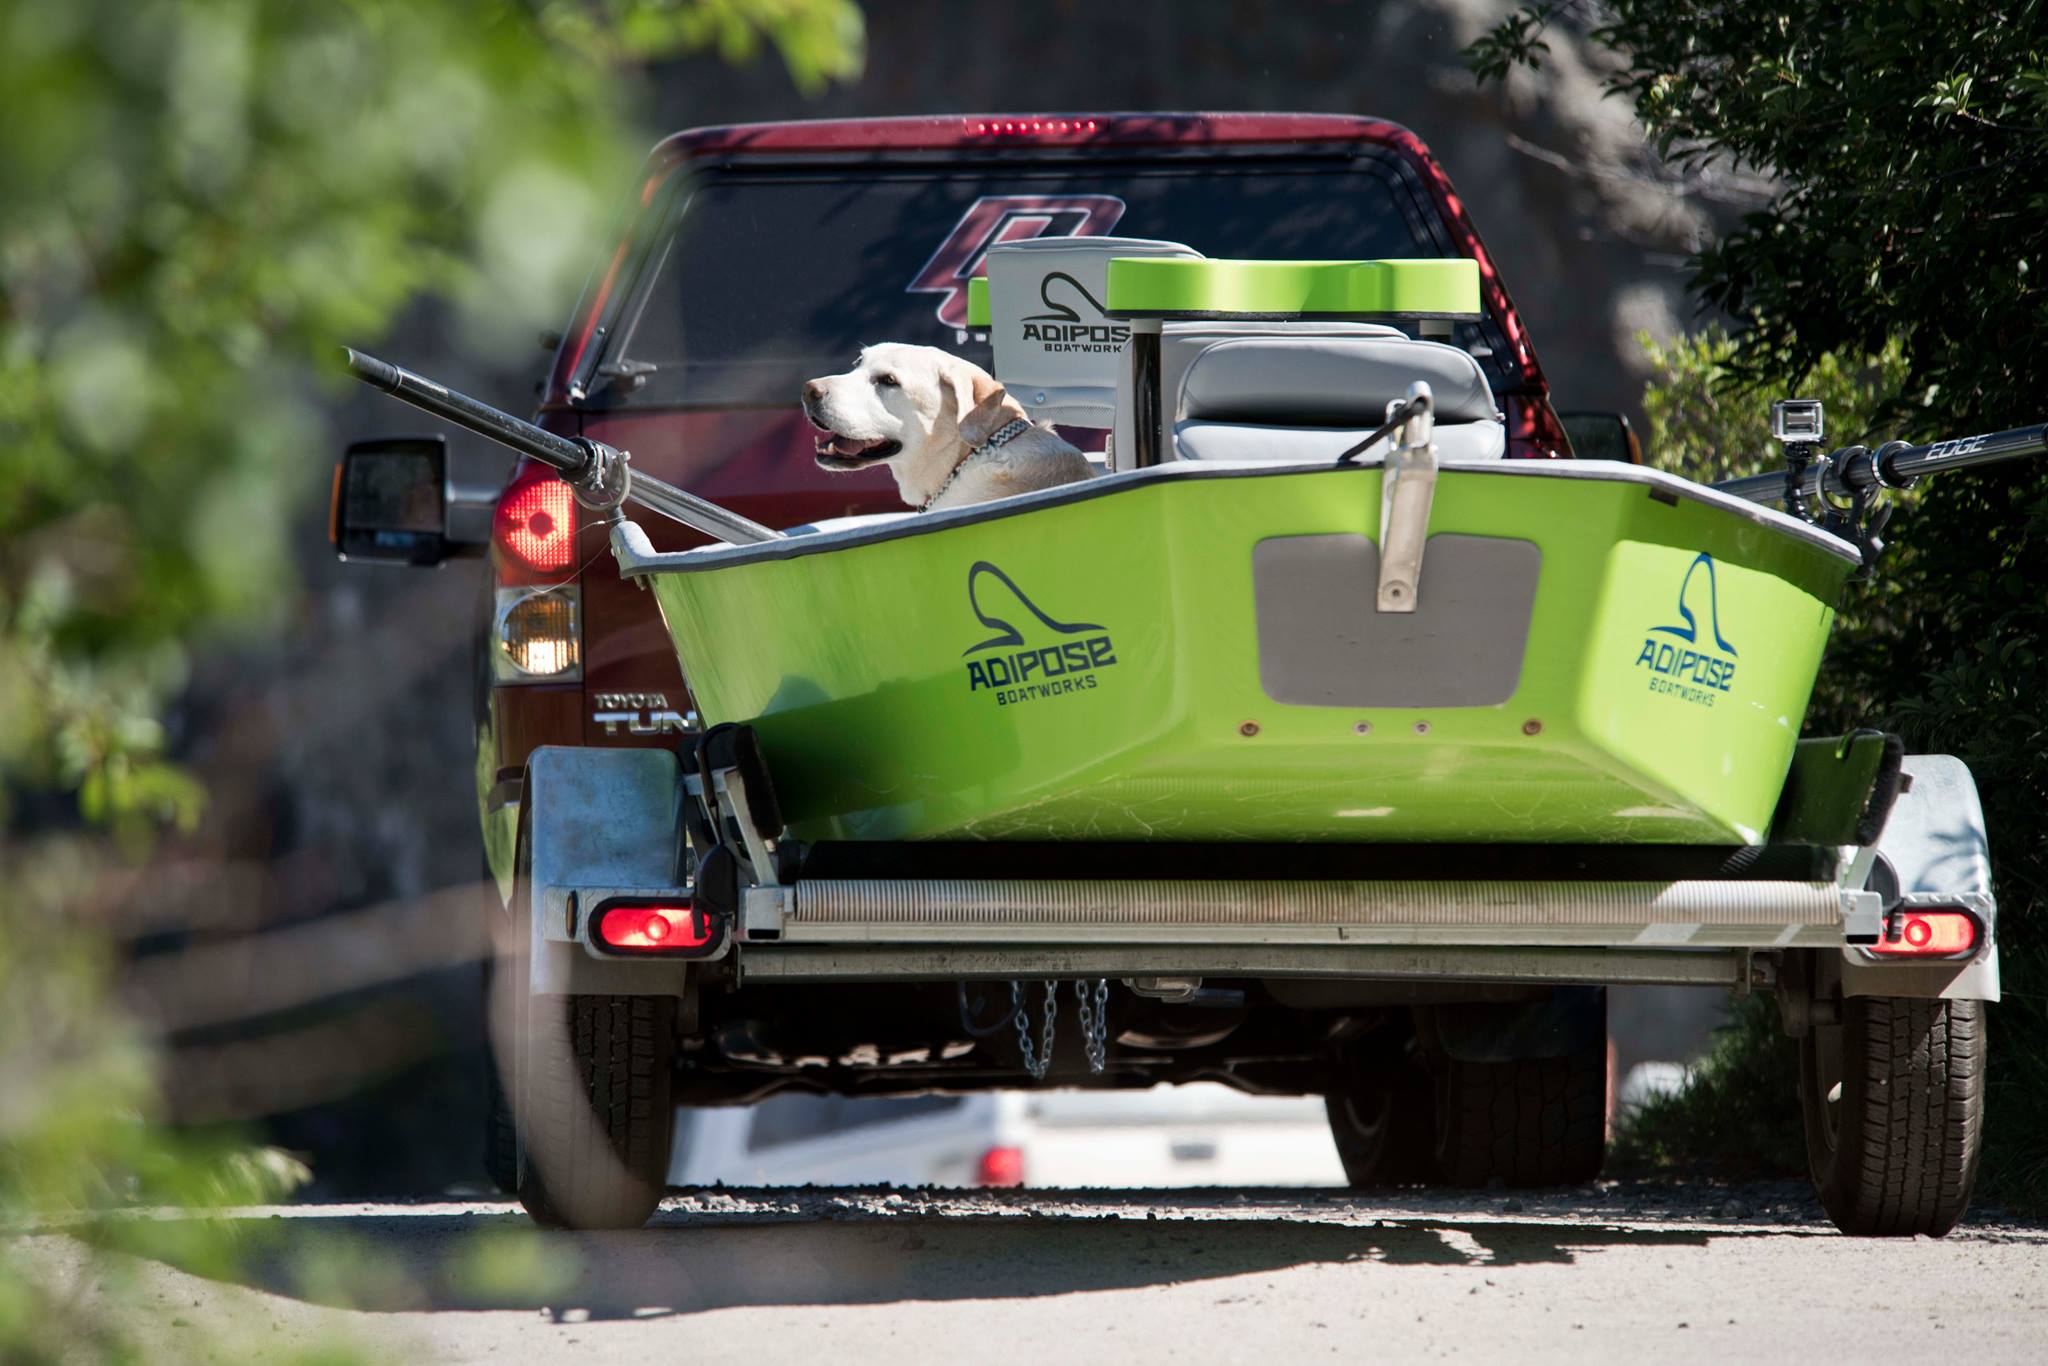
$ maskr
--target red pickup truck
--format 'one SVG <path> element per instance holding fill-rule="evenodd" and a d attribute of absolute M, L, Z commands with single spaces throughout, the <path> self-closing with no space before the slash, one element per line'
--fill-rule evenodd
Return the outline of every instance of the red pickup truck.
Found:
<path fill-rule="evenodd" d="M 1478 360 L 1504 413 L 1509 458 L 1556 459 L 1573 453 L 1526 329 L 1449 180 L 1413 132 L 1372 118 L 1285 113 L 921 117 L 718 127 L 680 133 L 659 145 L 553 356 L 538 421 L 552 432 L 630 450 L 634 467 L 773 527 L 901 508 L 887 472 L 825 473 L 796 399 L 805 378 L 844 369 L 865 344 L 888 341 L 938 345 L 992 369 L 989 341 L 968 323 L 967 288 L 992 244 L 1063 234 L 1174 239 L 1210 256 L 1265 259 L 1468 257 L 1479 262 L 1484 312 L 1447 338 Z M 1600 988 L 1395 990 L 1383 1001 L 1318 1001 L 1308 986 L 1284 1000 L 1255 985 L 1208 989 L 1198 1005 L 1126 984 L 1116 1007 L 1129 1028 L 1098 1085 L 1214 1078 L 1257 1092 L 1327 1095 L 1338 1146 L 1353 1180 L 1562 1181 L 1597 1172 L 1604 1138 L 1605 1028 Z M 526 760 L 538 746 L 676 746 L 696 724 L 675 655 L 650 597 L 619 577 L 604 530 L 549 467 L 526 461 L 490 506 L 467 509 L 487 533 L 492 606 L 479 655 L 476 774 L 488 867 L 510 899 Z M 641 1193 L 626 1189 L 591 1222 L 638 1223 L 668 1170 L 673 1104 L 743 1103 L 791 1088 L 869 1095 L 1020 1084 L 1015 1038 L 974 1024 L 1009 1000 L 971 984 L 774 986 L 690 979 L 692 987 L 657 1022 L 661 1079 L 608 1134 Z M 491 1118 L 489 1167 L 506 1189 L 522 1186 L 511 1108 L 500 1099 Z M 341 547 L 351 555 L 433 562 L 452 547 L 399 538 Z M 1527 1096 L 1508 1133 L 1482 1134 L 1485 1092 Z M 681 549 L 690 533 L 655 519 L 645 527 L 661 549 Z M 970 1052 L 932 1050 L 939 1037 L 979 1039 Z M 1430 1012 L 1466 1012 L 1440 1029 L 1417 1024 Z M 1078 446 L 1100 450 L 1102 432 L 1068 429 Z M 1486 1041 L 1445 1060 L 1442 1039 Z M 1091 1080 L 1055 1069 L 1050 1085 Z"/>

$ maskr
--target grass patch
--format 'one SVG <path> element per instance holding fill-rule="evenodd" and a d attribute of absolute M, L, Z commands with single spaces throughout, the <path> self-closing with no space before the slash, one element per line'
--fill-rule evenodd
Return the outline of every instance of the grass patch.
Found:
<path fill-rule="evenodd" d="M 1664 1174 L 1725 1179 L 1754 1179 L 1807 1174 L 1799 1096 L 1797 1044 L 1782 1033 L 1775 999 L 1767 995 L 1731 996 L 1727 1022 L 1716 1029 L 1713 1044 L 1683 1090 L 1650 1100 L 1618 1124 L 1607 1168 L 1616 1175 Z"/>

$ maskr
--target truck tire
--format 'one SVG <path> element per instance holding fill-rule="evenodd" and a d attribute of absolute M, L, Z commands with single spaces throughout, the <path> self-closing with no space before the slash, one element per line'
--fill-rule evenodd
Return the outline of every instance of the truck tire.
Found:
<path fill-rule="evenodd" d="M 1436 1160 L 1446 1180 L 1455 1185 L 1529 1187 L 1575 1184 L 1595 1179 L 1604 1161 L 1607 1100 L 1607 1060 L 1604 1042 L 1555 1057 L 1481 1062 L 1445 1056 L 1437 1057 Z"/>
<path fill-rule="evenodd" d="M 1822 1207 L 1842 1232 L 1860 1236 L 1945 1235 L 1968 1206 L 1977 1170 L 1982 1134 L 1986 1040 L 1982 1001 L 1850 996 L 1842 1000 L 1840 1024 L 1811 1026 L 1801 1042 L 1801 1093 L 1810 1166 Z"/>
<path fill-rule="evenodd" d="M 1353 1082 L 1343 1091 L 1326 1095 L 1325 1101 L 1333 1139 L 1351 1189 L 1376 1189 L 1441 1181 L 1433 1151 L 1432 1101 L 1426 1076 L 1417 1087 L 1383 1080 L 1377 1083 Z"/>
<path fill-rule="evenodd" d="M 519 1091 L 515 1110 L 517 1195 L 523 1207 L 540 1224 L 581 1229 L 638 1228 L 654 1213 L 664 1193 L 675 1119 L 673 1100 L 676 1000 L 671 996 L 539 995 L 522 988 L 514 998 L 519 1017 L 513 1030 Z M 531 917 L 531 814 L 522 809 L 515 867 L 514 909 L 521 925 Z M 516 980 L 524 988 L 528 975 L 519 970 Z M 524 969 L 524 956 L 512 961 Z"/>

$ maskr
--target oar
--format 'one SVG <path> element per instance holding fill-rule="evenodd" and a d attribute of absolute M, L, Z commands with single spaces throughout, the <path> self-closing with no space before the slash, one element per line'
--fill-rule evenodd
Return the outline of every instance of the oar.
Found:
<path fill-rule="evenodd" d="M 604 512 L 612 512 L 626 500 L 730 544 L 752 544 L 780 538 L 783 534 L 646 474 L 630 470 L 626 454 L 602 442 L 558 435 L 385 361 L 345 347 L 347 368 L 355 377 L 410 404 L 554 468 L 564 476 L 585 506 Z"/>

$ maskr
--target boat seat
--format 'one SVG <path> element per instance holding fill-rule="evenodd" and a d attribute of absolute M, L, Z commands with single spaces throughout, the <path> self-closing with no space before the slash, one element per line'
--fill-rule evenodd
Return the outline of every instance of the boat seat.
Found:
<path fill-rule="evenodd" d="M 1083 427 L 1110 428 L 1115 415 L 1118 374 L 1128 368 L 1122 353 L 1129 334 L 1129 324 L 1102 313 L 1109 259 L 1154 256 L 1202 259 L 1200 252 L 1176 242 L 1132 238 L 1063 236 L 1034 238 L 991 246 L 986 253 L 986 294 L 970 285 L 969 325 L 987 325 L 993 353 L 993 374 L 1035 419 Z"/>
<path fill-rule="evenodd" d="M 1245 337 L 1280 336 L 1313 337 L 1376 337 L 1399 338 L 1405 335 L 1397 328 L 1384 324 L 1350 321 L 1269 320 L 1265 321 L 1223 319 L 1164 323 L 1161 329 L 1160 374 L 1162 416 L 1159 449 L 1170 450 L 1174 414 L 1179 410 L 1179 394 L 1187 370 L 1200 353 L 1219 342 Z M 1133 468 L 1128 456 L 1135 448 L 1133 429 L 1134 406 L 1130 392 L 1130 365 L 1122 363 L 1118 367 L 1114 435 L 1110 448 L 1112 469 Z"/>
<path fill-rule="evenodd" d="M 1382 425 L 1388 405 L 1403 399 L 1414 380 L 1428 381 L 1435 397 L 1435 440 L 1441 460 L 1476 461 L 1503 458 L 1506 448 L 1504 424 L 1482 370 L 1469 354 L 1453 346 L 1395 336 L 1313 336 L 1290 327 L 1286 335 L 1236 337 L 1203 347 L 1187 366 L 1173 408 L 1174 454 L 1182 460 L 1309 462 L 1329 461 Z M 1386 455 L 1391 437 L 1362 453 L 1368 459 Z"/>

